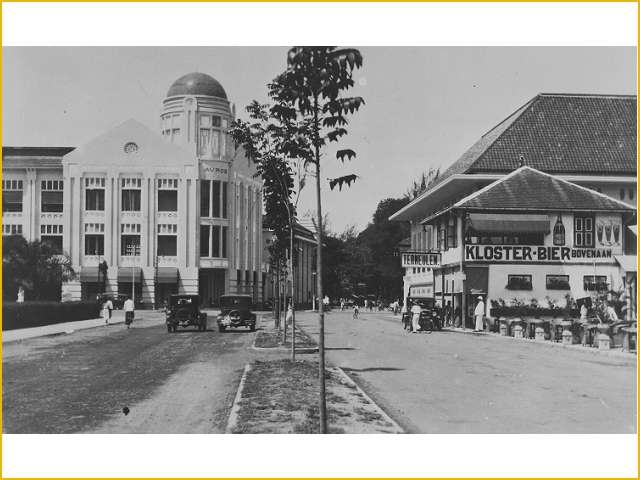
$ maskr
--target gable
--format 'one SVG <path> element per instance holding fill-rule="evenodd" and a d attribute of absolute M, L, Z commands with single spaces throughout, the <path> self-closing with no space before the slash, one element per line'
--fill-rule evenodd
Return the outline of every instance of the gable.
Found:
<path fill-rule="evenodd" d="M 136 120 L 130 119 L 93 139 L 63 157 L 63 164 L 73 164 L 97 166 L 133 166 L 137 165 L 158 167 L 167 166 L 197 165 L 197 159 L 186 150 L 171 143 Z M 132 148 L 130 153 L 125 152 L 125 147 L 129 143 Z"/>

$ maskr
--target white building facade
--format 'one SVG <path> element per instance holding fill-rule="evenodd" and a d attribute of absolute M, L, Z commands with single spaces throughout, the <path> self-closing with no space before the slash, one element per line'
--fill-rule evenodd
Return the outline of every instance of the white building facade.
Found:
<path fill-rule="evenodd" d="M 426 255 L 416 256 L 424 265 L 417 264 L 405 268 L 404 297 L 432 298 L 438 304 L 461 308 L 468 320 L 478 294 L 483 296 L 489 308 L 493 303 L 538 302 L 541 306 L 564 305 L 567 295 L 575 299 L 586 297 L 601 289 L 619 290 L 624 287 L 625 265 L 636 265 L 636 236 L 629 227 L 636 224 L 637 181 L 636 160 L 636 96 L 625 96 L 540 94 L 486 133 L 425 192 L 392 216 L 390 220 L 410 222 L 411 228 L 411 252 L 436 254 L 437 262 L 427 266 Z"/>
<path fill-rule="evenodd" d="M 227 132 L 234 117 L 234 111 L 222 86 L 210 76 L 202 73 L 191 73 L 180 78 L 171 86 L 163 103 L 160 132 L 156 133 L 134 120 L 129 120 L 76 148 L 3 148 L 3 234 L 22 234 L 29 240 L 42 239 L 55 242 L 71 259 L 78 278 L 63 286 L 63 299 L 93 299 L 99 292 L 132 295 L 146 306 L 161 304 L 170 293 L 200 294 L 203 305 L 215 305 L 223 293 L 240 293 L 252 295 L 256 301 L 262 298 L 262 191 L 253 166 L 233 144 Z"/>

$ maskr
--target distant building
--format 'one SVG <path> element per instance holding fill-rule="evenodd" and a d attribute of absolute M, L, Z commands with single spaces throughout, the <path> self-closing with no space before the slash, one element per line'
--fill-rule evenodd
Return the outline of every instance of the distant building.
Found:
<path fill-rule="evenodd" d="M 567 293 L 575 299 L 587 296 L 600 289 L 619 289 L 624 286 L 625 270 L 636 264 L 636 238 L 629 226 L 636 223 L 637 172 L 636 167 L 636 96 L 539 94 L 484 135 L 424 193 L 389 218 L 395 221 L 405 221 L 411 223 L 411 250 L 418 253 L 437 252 L 437 256 L 417 255 L 405 258 L 404 296 L 429 296 L 443 305 L 449 302 L 467 311 L 482 294 L 490 308 L 491 301 L 536 300 L 542 305 L 550 301 L 562 304 Z"/>
<path fill-rule="evenodd" d="M 316 280 L 317 260 L 316 254 L 317 250 L 316 238 L 314 233 L 297 222 L 294 227 L 294 253 L 293 257 L 295 281 L 296 307 L 310 307 L 313 303 L 313 298 L 317 292 Z M 275 302 L 277 295 L 277 282 L 280 282 L 280 292 L 289 298 L 291 293 L 291 277 L 275 270 L 269 265 L 269 271 L 264 280 L 263 302 Z M 265 262 L 270 264 L 268 248 L 272 240 L 272 232 L 266 229 L 263 234 L 265 246 L 264 254 Z"/>
<path fill-rule="evenodd" d="M 171 293 L 200 294 L 204 305 L 215 305 L 223 293 L 243 293 L 252 295 L 256 301 L 262 297 L 262 188 L 253 166 L 233 144 L 226 132 L 236 115 L 222 86 L 210 75 L 191 72 L 172 83 L 163 102 L 160 132 L 156 133 L 134 120 L 129 120 L 107 131 L 79 147 L 3 147 L 3 235 L 19 234 L 30 240 L 46 240 L 70 255 L 74 268 L 79 274 L 77 279 L 63 286 L 67 297 L 74 299 L 92 299 L 101 291 L 136 295 L 136 301 L 158 305 Z M 108 267 L 105 279 L 97 265 L 104 261 Z"/>

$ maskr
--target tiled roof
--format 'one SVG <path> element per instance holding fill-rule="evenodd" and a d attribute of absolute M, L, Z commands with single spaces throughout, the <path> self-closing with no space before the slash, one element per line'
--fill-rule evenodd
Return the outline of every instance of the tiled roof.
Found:
<path fill-rule="evenodd" d="M 525 164 L 546 172 L 562 174 L 587 174 L 636 175 L 636 106 L 637 96 L 550 94 L 539 94 L 484 135 L 441 175 L 434 186 L 454 174 L 467 173 L 500 173 L 512 171 L 519 166 L 521 155 Z"/>
<path fill-rule="evenodd" d="M 456 203 L 454 207 L 469 210 L 496 211 L 595 211 L 633 212 L 634 208 L 608 196 L 529 167 L 524 166 L 463 199 Z"/>

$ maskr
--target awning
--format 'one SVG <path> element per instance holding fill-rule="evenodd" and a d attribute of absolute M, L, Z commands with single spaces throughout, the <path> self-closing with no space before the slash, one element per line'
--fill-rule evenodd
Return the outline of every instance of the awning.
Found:
<path fill-rule="evenodd" d="M 100 280 L 100 274 L 98 266 L 86 266 L 81 268 L 80 275 L 80 283 L 98 283 Z"/>
<path fill-rule="evenodd" d="M 158 267 L 156 273 L 156 283 L 161 284 L 174 284 L 178 282 L 178 268 L 174 267 Z"/>
<path fill-rule="evenodd" d="M 118 282 L 127 283 L 131 283 L 132 281 L 135 283 L 142 283 L 142 267 L 119 267 L 118 272 Z"/>
<path fill-rule="evenodd" d="M 471 213 L 469 216 L 470 223 L 469 227 L 475 232 L 488 233 L 549 233 L 550 229 L 550 223 L 548 215 L 510 214 L 489 214 Z"/>
<path fill-rule="evenodd" d="M 625 272 L 629 273 L 632 272 L 637 272 L 637 255 L 621 255 L 619 256 L 615 256 L 615 259 Z"/>

